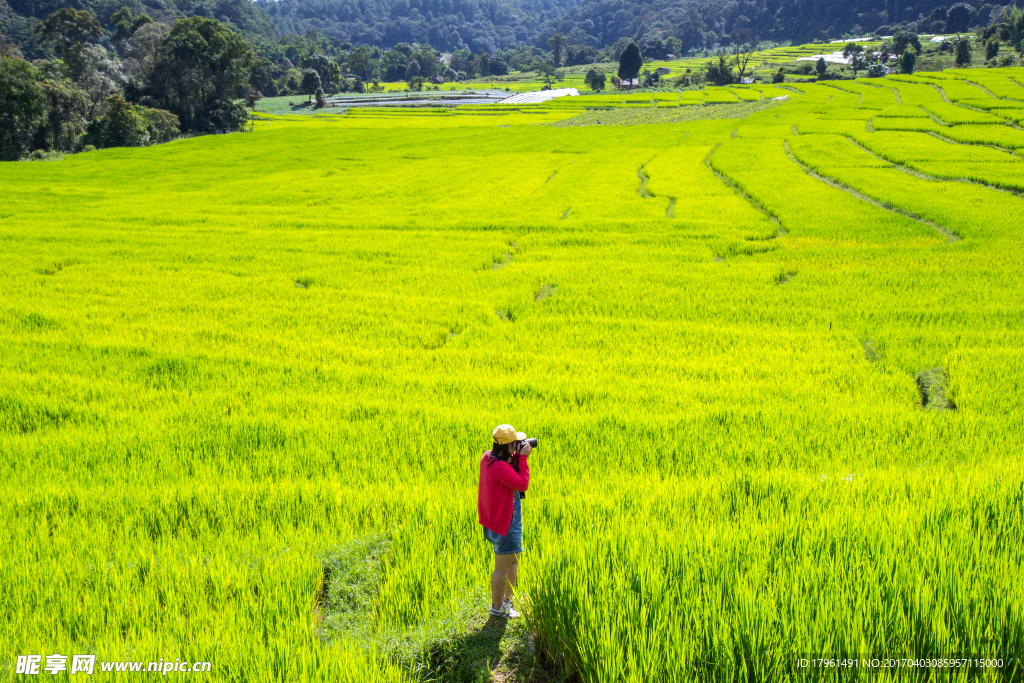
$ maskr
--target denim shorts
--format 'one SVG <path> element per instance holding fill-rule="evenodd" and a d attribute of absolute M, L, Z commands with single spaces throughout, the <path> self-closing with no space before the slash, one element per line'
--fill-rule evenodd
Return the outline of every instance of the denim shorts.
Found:
<path fill-rule="evenodd" d="M 495 555 L 514 554 L 522 554 L 522 522 L 521 505 L 518 490 L 514 495 L 514 507 L 512 520 L 508 531 L 504 536 L 496 533 L 486 527 L 483 527 L 484 536 L 493 546 Z"/>

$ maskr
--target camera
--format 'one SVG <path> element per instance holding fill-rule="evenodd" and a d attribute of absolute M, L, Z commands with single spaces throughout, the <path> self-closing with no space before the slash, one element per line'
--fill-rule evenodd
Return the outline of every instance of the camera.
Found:
<path fill-rule="evenodd" d="M 531 448 L 536 448 L 538 443 L 537 438 L 528 438 L 521 441 L 520 443 L 528 444 Z M 519 472 L 519 458 L 518 449 L 513 459 L 512 466 L 517 473 Z M 525 499 L 526 496 L 526 492 L 519 492 L 520 500 Z"/>

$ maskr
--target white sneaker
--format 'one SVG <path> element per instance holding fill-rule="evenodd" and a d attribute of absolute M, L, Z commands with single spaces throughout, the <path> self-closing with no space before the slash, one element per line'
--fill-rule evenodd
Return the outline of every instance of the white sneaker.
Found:
<path fill-rule="evenodd" d="M 507 613 L 508 618 L 518 618 L 521 614 L 513 608 L 510 598 L 503 601 L 502 610 Z"/>

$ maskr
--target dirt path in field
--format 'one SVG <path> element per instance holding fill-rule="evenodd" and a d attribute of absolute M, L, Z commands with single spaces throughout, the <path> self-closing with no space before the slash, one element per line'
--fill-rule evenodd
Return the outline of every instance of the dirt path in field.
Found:
<path fill-rule="evenodd" d="M 950 243 L 959 241 L 960 237 L 945 227 L 919 216 L 900 207 L 876 200 L 836 180 L 821 175 L 797 159 L 791 151 L 788 141 L 784 141 L 784 149 L 788 158 L 802 168 L 804 172 L 813 178 L 845 192 L 860 200 L 887 211 L 900 214 L 929 227 L 943 235 Z"/>

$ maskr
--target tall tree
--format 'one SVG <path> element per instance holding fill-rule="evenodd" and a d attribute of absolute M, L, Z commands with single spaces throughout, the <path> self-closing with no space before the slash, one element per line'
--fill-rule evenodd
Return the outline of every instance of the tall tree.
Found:
<path fill-rule="evenodd" d="M 557 32 L 547 39 L 547 45 L 552 51 L 554 67 L 561 66 L 564 48 L 567 42 L 566 36 L 560 32 Z"/>
<path fill-rule="evenodd" d="M 54 12 L 44 21 L 37 24 L 31 30 L 44 41 L 53 43 L 56 50 L 63 60 L 72 79 L 78 82 L 86 67 L 83 53 L 91 38 L 97 38 L 103 35 L 102 26 L 88 10 L 76 10 L 65 7 Z"/>
<path fill-rule="evenodd" d="M 912 47 L 919 52 L 922 50 L 920 40 L 916 33 L 909 31 L 899 31 L 893 35 L 892 40 L 893 51 L 898 56 L 902 54 L 908 47 Z"/>
<path fill-rule="evenodd" d="M 311 68 L 304 71 L 300 85 L 301 93 L 309 95 L 309 101 L 311 101 L 313 95 L 317 90 L 322 88 L 321 80 L 317 72 Z"/>
<path fill-rule="evenodd" d="M 913 73 L 917 57 L 917 51 L 910 47 L 909 49 L 905 50 L 900 59 L 901 72 L 908 75 Z"/>
<path fill-rule="evenodd" d="M 953 32 L 958 33 L 966 31 L 970 19 L 974 17 L 976 11 L 974 7 L 964 2 L 958 2 L 950 7 L 947 16 L 946 28 L 948 32 Z"/>
<path fill-rule="evenodd" d="M 333 92 L 337 93 L 337 87 L 341 78 L 341 70 L 339 65 L 335 62 L 331 61 L 328 68 L 328 76 Z"/>
<path fill-rule="evenodd" d="M 972 59 L 970 49 L 970 43 L 968 37 L 963 37 L 956 41 L 955 50 L 955 62 L 957 66 L 962 66 L 971 63 Z"/>
<path fill-rule="evenodd" d="M 14 57 L 1 57 L 0 62 L 0 160 L 14 161 L 20 158 L 29 148 L 31 132 L 44 112 L 45 101 L 36 81 L 34 70 L 28 62 Z"/>
<path fill-rule="evenodd" d="M 135 15 L 129 7 L 124 6 L 112 15 L 109 22 L 114 26 L 114 30 L 111 36 L 111 40 L 114 44 L 121 45 L 128 41 L 140 27 L 153 22 L 152 18 L 145 14 Z"/>
<path fill-rule="evenodd" d="M 236 90 L 244 83 L 253 58 L 249 43 L 239 34 L 233 32 L 220 21 L 200 17 L 190 17 L 176 21 L 164 39 L 160 56 L 154 68 L 147 91 L 163 107 L 177 115 L 184 130 L 211 130 L 215 128 L 238 128 L 245 119 L 244 105 L 232 103 Z"/>
<path fill-rule="evenodd" d="M 635 79 L 637 78 L 643 63 L 639 48 L 634 42 L 630 42 L 623 51 L 619 60 L 618 77 L 621 79 Z"/>
<path fill-rule="evenodd" d="M 606 84 L 606 76 L 604 72 L 600 72 L 592 68 L 586 73 L 584 80 L 585 84 L 593 91 L 604 91 Z"/>

